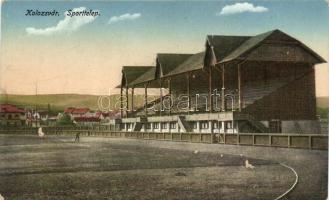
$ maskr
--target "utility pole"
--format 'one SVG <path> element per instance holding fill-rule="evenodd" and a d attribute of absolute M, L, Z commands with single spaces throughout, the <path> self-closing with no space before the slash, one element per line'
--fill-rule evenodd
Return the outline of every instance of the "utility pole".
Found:
<path fill-rule="evenodd" d="M 35 101 L 35 118 L 36 122 L 35 120 L 36 126 L 37 128 L 38 126 L 38 117 L 37 113 L 38 115 L 37 110 L 37 97 L 38 93 L 37 95 L 38 89 L 38 80 L 36 80 L 35 87 L 35 98 L 36 96 Z"/>

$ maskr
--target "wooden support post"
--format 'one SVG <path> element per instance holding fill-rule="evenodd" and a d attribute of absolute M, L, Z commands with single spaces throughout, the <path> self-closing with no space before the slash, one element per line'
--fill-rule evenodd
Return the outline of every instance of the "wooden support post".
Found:
<path fill-rule="evenodd" d="M 222 112 L 223 111 L 227 110 L 226 109 L 225 106 L 226 108 L 225 97 L 225 66 L 223 63 L 222 70 L 222 91 L 221 98 L 222 96 L 221 101 Z"/>
<path fill-rule="evenodd" d="M 170 103 L 172 103 L 172 99 L 173 99 L 171 95 L 172 95 L 172 88 L 171 79 L 169 76 L 168 81 L 169 95 L 169 99 L 170 97 L 169 102 L 169 115 L 171 115 L 171 109 L 173 105 Z"/>
<path fill-rule="evenodd" d="M 120 90 L 120 115 L 122 119 L 123 116 L 123 88 L 121 83 Z"/>
<path fill-rule="evenodd" d="M 242 107 L 242 98 L 241 83 L 241 64 L 238 64 L 238 95 L 239 97 L 238 102 L 239 110 L 241 113 Z"/>
<path fill-rule="evenodd" d="M 212 91 L 213 93 L 212 88 L 212 66 L 209 66 L 209 78 L 208 76 L 209 84 L 208 82 L 209 86 L 208 96 L 209 102 L 209 109 L 210 113 L 213 112 L 213 100 Z"/>
<path fill-rule="evenodd" d="M 162 85 L 162 80 L 160 77 L 160 116 L 161 116 L 163 108 L 163 100 Z"/>
<path fill-rule="evenodd" d="M 126 118 L 128 118 L 129 102 L 128 104 L 129 96 L 129 89 L 127 85 L 126 87 Z"/>
<path fill-rule="evenodd" d="M 145 115 L 147 118 L 147 106 L 148 102 L 147 97 L 147 89 L 148 83 L 147 83 L 144 85 L 145 95 L 144 101 L 145 105 Z"/>
<path fill-rule="evenodd" d="M 131 114 L 133 114 L 134 110 L 134 87 L 132 87 L 131 96 Z"/>
<path fill-rule="evenodd" d="M 191 97 L 190 92 L 191 94 L 190 87 L 190 75 L 192 74 L 189 73 L 188 72 L 186 77 L 187 79 L 187 88 L 188 102 L 188 115 L 190 113 L 191 107 Z"/>

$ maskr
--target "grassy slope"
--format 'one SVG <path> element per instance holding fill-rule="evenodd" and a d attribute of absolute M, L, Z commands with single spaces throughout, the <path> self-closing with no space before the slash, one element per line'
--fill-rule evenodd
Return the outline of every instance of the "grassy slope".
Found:
<path fill-rule="evenodd" d="M 329 108 L 329 96 L 325 97 L 317 97 L 317 107 L 324 108 Z"/>
<path fill-rule="evenodd" d="M 5 102 L 17 105 L 21 107 L 33 107 L 37 104 L 38 109 L 47 109 L 47 105 L 50 104 L 51 110 L 57 112 L 63 111 L 67 107 L 86 107 L 90 108 L 94 110 L 98 110 L 99 109 L 98 105 L 98 101 L 101 96 L 93 95 L 69 94 L 48 94 L 44 95 L 37 95 L 39 96 L 31 95 L 7 95 L 7 97 L 4 95 L 0 95 L 0 104 Z M 138 94 L 135 98 L 134 103 L 135 106 L 140 106 L 143 102 L 143 96 Z M 119 95 L 111 95 L 110 99 L 111 101 L 111 109 L 113 109 L 116 103 L 119 99 Z M 104 104 L 103 105 L 107 106 L 108 99 L 104 99 Z"/>
<path fill-rule="evenodd" d="M 321 116 L 321 118 L 327 118 L 329 113 L 329 97 L 317 97 L 317 114 Z"/>

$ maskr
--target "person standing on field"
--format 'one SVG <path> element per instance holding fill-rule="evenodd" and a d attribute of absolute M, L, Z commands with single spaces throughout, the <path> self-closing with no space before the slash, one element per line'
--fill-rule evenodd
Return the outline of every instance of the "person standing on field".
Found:
<path fill-rule="evenodd" d="M 79 142 L 80 138 L 80 132 L 78 132 L 76 133 L 75 142 Z"/>

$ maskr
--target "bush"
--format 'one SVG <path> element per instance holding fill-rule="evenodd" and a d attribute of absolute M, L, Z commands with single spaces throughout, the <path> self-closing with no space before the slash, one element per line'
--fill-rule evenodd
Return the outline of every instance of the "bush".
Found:
<path fill-rule="evenodd" d="M 59 119 L 57 124 L 61 126 L 71 125 L 75 125 L 74 124 L 70 116 L 71 115 L 66 114 L 62 114 L 64 115 Z"/>
<path fill-rule="evenodd" d="M 319 108 L 318 106 L 317 111 L 317 115 L 321 116 L 320 117 L 320 118 L 325 119 L 327 119 L 329 114 L 329 108 Z"/>

